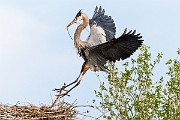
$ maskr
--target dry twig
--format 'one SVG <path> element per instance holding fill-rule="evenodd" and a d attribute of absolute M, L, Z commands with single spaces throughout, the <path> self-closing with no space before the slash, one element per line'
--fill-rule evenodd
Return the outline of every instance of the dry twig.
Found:
<path fill-rule="evenodd" d="M 44 105 L 42 106 L 35 106 L 30 104 L 28 105 L 22 106 L 12 105 L 14 106 L 4 105 L 0 104 L 0 120 L 2 119 L 3 120 L 72 120 L 76 119 L 77 115 L 77 110 L 76 112 L 75 107 L 74 105 L 70 105 L 69 103 L 62 101 L 52 108 L 49 106 Z"/>

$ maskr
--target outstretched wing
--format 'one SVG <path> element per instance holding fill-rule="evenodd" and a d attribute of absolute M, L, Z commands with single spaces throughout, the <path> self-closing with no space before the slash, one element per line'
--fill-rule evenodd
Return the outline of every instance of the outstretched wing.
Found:
<path fill-rule="evenodd" d="M 106 71 L 107 70 L 104 65 L 105 65 L 108 60 L 110 61 L 114 61 L 122 59 L 123 60 L 131 56 L 141 45 L 143 41 L 143 40 L 140 39 L 143 37 L 139 35 L 141 34 L 134 34 L 136 33 L 135 29 L 133 32 L 132 30 L 128 32 L 127 33 L 127 28 L 122 35 L 118 38 L 115 38 L 110 41 L 90 48 L 86 50 L 86 56 L 88 61 L 91 66 L 91 70 L 97 71 L 98 70 Z"/>
<path fill-rule="evenodd" d="M 105 15 L 105 11 L 100 5 L 99 10 L 97 6 L 96 6 L 93 17 L 89 20 L 90 30 L 90 35 L 88 41 L 90 43 L 94 43 L 92 42 L 96 43 L 90 46 L 96 45 L 109 41 L 115 37 L 116 29 L 114 21 L 111 17 L 112 16 L 109 16 Z"/>

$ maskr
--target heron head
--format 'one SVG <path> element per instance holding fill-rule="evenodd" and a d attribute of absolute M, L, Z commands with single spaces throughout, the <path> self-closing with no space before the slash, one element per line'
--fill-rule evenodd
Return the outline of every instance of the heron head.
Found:
<path fill-rule="evenodd" d="M 77 22 L 82 20 L 82 14 L 81 9 L 76 15 L 73 21 L 67 25 L 66 30 L 68 28 L 75 23 L 77 23 Z"/>

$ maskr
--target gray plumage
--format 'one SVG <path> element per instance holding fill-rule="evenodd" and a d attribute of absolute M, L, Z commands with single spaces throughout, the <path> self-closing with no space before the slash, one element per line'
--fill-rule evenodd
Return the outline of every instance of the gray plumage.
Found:
<path fill-rule="evenodd" d="M 98 26 L 102 27 L 105 32 L 106 36 L 106 41 L 109 41 L 115 37 L 116 29 L 114 21 L 111 17 L 112 16 L 109 16 L 105 15 L 105 11 L 100 5 L 99 10 L 97 6 L 96 6 L 93 17 L 91 17 L 93 18 L 89 20 L 89 23 L 90 25 L 94 23 L 97 25 L 95 26 Z"/>
<path fill-rule="evenodd" d="M 62 91 L 66 88 L 74 84 L 76 84 L 60 96 L 64 96 L 66 95 L 73 89 L 80 84 L 80 82 L 87 71 L 87 70 L 91 69 L 93 71 L 108 71 L 108 70 L 105 66 L 105 65 L 108 60 L 111 61 L 115 62 L 117 60 L 123 60 L 129 57 L 140 47 L 143 42 L 142 37 L 140 34 L 136 34 L 136 33 L 135 29 L 134 31 L 130 30 L 128 33 L 126 28 L 124 32 L 120 37 L 116 38 L 115 37 L 116 29 L 114 21 L 110 16 L 105 15 L 105 10 L 100 7 L 96 7 L 92 19 L 89 19 L 88 16 L 80 11 L 77 14 L 75 18 L 66 28 L 70 27 L 70 26 L 79 21 L 83 20 L 83 23 L 78 26 L 75 32 L 74 37 L 74 44 L 80 56 L 83 57 L 84 61 L 82 68 L 79 75 L 77 79 L 71 83 L 67 85 L 65 84 L 60 91 Z M 90 27 L 90 34 L 87 40 L 88 41 L 81 41 L 80 37 L 82 30 L 88 26 L 89 23 Z"/>

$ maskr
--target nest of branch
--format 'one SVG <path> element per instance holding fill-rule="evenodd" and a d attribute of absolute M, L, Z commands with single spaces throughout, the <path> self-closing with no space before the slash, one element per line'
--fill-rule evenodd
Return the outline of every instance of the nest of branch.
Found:
<path fill-rule="evenodd" d="M 0 120 L 74 120 L 77 116 L 77 112 L 74 105 L 63 101 L 57 104 L 52 108 L 49 106 L 44 105 L 40 106 L 31 105 L 31 104 L 23 106 L 22 106 L 12 105 L 14 106 L 4 105 L 0 104 Z"/>

